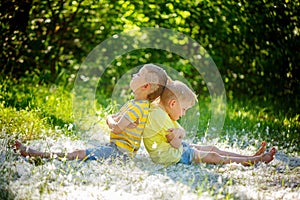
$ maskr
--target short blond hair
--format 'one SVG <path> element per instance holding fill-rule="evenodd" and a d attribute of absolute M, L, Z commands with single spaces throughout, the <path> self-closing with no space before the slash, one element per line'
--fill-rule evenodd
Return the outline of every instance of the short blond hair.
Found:
<path fill-rule="evenodd" d="M 148 100 L 153 101 L 159 97 L 161 96 L 165 87 L 171 79 L 170 79 L 165 70 L 156 65 L 152 64 L 146 64 L 141 68 L 145 68 L 147 71 L 146 81 L 152 85 L 154 87 L 152 87 L 150 92 L 148 95 Z"/>
<path fill-rule="evenodd" d="M 197 99 L 197 95 L 184 83 L 180 81 L 176 80 L 174 81 L 169 81 L 169 82 L 166 86 L 162 95 L 161 96 L 161 101 L 165 106 L 169 101 L 170 100 L 175 99 L 179 101 L 179 102 L 183 102 L 189 104 L 191 107 L 195 105 L 198 100 Z"/>

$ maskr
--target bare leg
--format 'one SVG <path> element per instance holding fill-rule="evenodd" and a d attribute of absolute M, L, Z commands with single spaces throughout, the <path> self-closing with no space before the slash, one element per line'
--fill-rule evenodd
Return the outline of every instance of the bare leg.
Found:
<path fill-rule="evenodd" d="M 50 153 L 38 151 L 27 147 L 18 141 L 16 141 L 15 144 L 15 148 L 20 151 L 20 154 L 25 157 L 28 156 L 33 157 L 50 158 L 54 156 L 55 155 L 60 158 L 66 158 L 70 160 L 79 159 L 79 160 L 83 160 L 86 156 L 85 150 L 77 150 L 73 152 L 69 153 Z"/>
<path fill-rule="evenodd" d="M 191 144 L 190 146 L 198 150 L 198 151 L 209 152 L 213 152 L 223 156 L 241 157 L 246 157 L 243 155 L 231 152 L 221 150 L 218 148 L 214 146 L 205 146 L 195 145 Z M 260 155 L 264 153 L 266 149 L 266 142 L 264 141 L 262 141 L 260 149 L 253 155 L 256 156 Z"/>
<path fill-rule="evenodd" d="M 226 156 L 230 156 L 239 157 L 242 155 L 235 153 L 229 152 L 221 150 L 215 146 L 205 146 L 193 145 L 189 145 L 192 147 L 201 152 L 206 153 L 204 152 L 209 153 L 215 153 L 219 155 Z"/>
<path fill-rule="evenodd" d="M 248 166 L 259 162 L 263 162 L 268 163 L 272 161 L 277 150 L 273 147 L 269 152 L 262 155 L 252 156 L 246 156 L 240 157 L 242 156 L 237 157 L 233 156 L 224 156 L 219 154 L 215 152 L 210 152 L 195 150 L 194 159 L 195 162 L 198 163 L 218 164 L 228 164 L 233 162 L 238 163 L 240 163 L 245 166 Z"/>

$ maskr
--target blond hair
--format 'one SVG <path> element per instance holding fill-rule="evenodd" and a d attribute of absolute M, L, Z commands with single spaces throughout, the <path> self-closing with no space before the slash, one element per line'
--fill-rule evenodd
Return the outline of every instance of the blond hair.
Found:
<path fill-rule="evenodd" d="M 145 68 L 147 71 L 146 81 L 150 83 L 152 86 L 150 92 L 147 97 L 149 101 L 153 101 L 159 97 L 160 97 L 163 92 L 165 87 L 171 79 L 170 79 L 165 71 L 166 70 L 164 70 L 156 65 L 152 64 L 146 64 L 141 68 Z"/>
<path fill-rule="evenodd" d="M 168 105 L 167 104 L 170 100 L 175 99 L 180 102 L 189 104 L 191 107 L 194 106 L 197 101 L 197 96 L 187 85 L 180 81 L 176 80 L 174 81 L 170 81 L 166 86 L 162 95 L 161 96 L 161 101 L 164 105 Z"/>

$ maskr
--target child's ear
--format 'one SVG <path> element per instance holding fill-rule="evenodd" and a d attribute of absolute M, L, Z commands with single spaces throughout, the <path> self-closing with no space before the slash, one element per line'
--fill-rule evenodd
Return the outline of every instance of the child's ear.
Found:
<path fill-rule="evenodd" d="M 169 104 L 171 108 L 175 106 L 177 102 L 176 101 L 175 99 L 171 99 L 169 103 Z"/>
<path fill-rule="evenodd" d="M 144 85 L 143 86 L 144 89 L 148 89 L 152 86 L 150 85 L 152 84 L 148 83 Z"/>

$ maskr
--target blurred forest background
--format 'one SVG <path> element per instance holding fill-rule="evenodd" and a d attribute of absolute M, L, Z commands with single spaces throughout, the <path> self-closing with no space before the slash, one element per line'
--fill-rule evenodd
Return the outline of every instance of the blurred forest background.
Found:
<path fill-rule="evenodd" d="M 4 106 L 14 106 L 21 109 L 29 105 L 25 101 L 17 102 L 11 92 L 20 80 L 37 80 L 38 84 L 64 84 L 71 87 L 81 63 L 85 59 L 89 52 L 104 40 L 124 31 L 139 27 L 162 27 L 177 31 L 188 35 L 204 47 L 213 59 L 220 72 L 225 84 L 228 100 L 239 99 L 248 103 L 259 103 L 264 104 L 274 112 L 283 113 L 284 116 L 291 117 L 299 124 L 300 69 L 299 71 L 300 56 L 299 52 L 300 42 L 299 38 L 300 32 L 300 4 L 298 0 L 254 0 L 250 1 L 240 0 L 209 0 L 135 1 L 114 0 L 110 1 L 82 0 L 1 0 L 1 7 L 1 81 L 7 83 L 10 79 L 12 83 L 8 86 L 1 86 L 2 93 L 0 101 L 4 102 Z M 115 63 L 116 67 L 109 68 L 103 79 L 103 94 L 110 94 L 116 81 L 129 69 L 148 62 L 160 63 L 183 72 L 185 77 L 199 94 L 206 90 L 205 83 L 201 80 L 200 76 L 191 65 L 178 56 L 168 52 L 146 49 L 130 53 L 122 58 L 117 58 Z M 296 145 L 300 135 L 296 130 L 294 140 Z"/>

